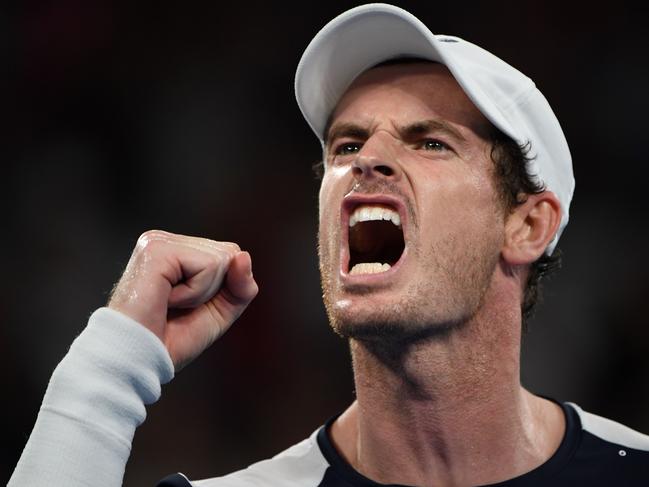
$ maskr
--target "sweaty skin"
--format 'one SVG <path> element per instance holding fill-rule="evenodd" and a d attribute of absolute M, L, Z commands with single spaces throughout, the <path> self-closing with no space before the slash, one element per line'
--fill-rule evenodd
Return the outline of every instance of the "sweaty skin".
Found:
<path fill-rule="evenodd" d="M 326 144 L 325 173 L 320 192 L 319 254 L 325 304 L 333 329 L 351 341 L 357 400 L 334 424 L 331 433 L 335 445 L 354 468 L 377 482 L 424 486 L 462 486 L 483 485 L 516 477 L 544 463 L 556 450 L 564 434 L 565 421 L 558 405 L 528 393 L 520 384 L 521 295 L 529 264 L 541 255 L 559 226 L 560 210 L 555 196 L 548 192 L 533 196 L 512 212 L 505 211 L 496 193 L 486 120 L 467 98 L 445 67 L 430 62 L 379 67 L 362 74 L 349 88 L 333 114 Z M 349 276 L 344 265 L 344 228 L 341 222 L 343 198 L 357 195 L 395 198 L 408 210 L 404 232 L 406 251 L 398 268 L 384 273 Z"/>
<path fill-rule="evenodd" d="M 252 274 L 250 254 L 242 252 L 236 243 L 222 242 L 152 230 L 144 233 L 139 239 L 124 273 L 114 290 L 108 306 L 138 321 L 154 333 L 165 344 L 177 371 L 193 360 L 217 339 L 222 336 L 257 294 L 258 288 Z"/>

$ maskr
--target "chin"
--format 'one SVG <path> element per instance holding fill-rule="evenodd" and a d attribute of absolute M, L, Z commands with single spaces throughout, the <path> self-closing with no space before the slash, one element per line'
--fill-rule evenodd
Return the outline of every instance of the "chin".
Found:
<path fill-rule="evenodd" d="M 412 250 L 409 259 L 391 275 L 379 280 L 381 275 L 377 273 L 375 280 L 360 280 L 344 279 L 344 272 L 338 271 L 340 263 L 320 246 L 320 269 L 324 302 L 331 326 L 336 333 L 345 338 L 369 342 L 383 342 L 391 344 L 409 343 L 430 339 L 444 339 L 456 330 L 461 329 L 474 318 L 483 304 L 485 295 L 491 284 L 499 256 L 497 245 L 487 247 L 455 246 L 455 252 L 452 248 L 453 241 L 449 241 L 446 245 L 424 252 Z"/>
<path fill-rule="evenodd" d="M 415 315 L 406 311 L 413 308 L 404 303 L 398 304 L 388 307 L 377 307 L 368 302 L 363 306 L 353 306 L 347 301 L 332 306 L 326 303 L 327 312 L 332 329 L 341 337 L 366 342 L 381 342 L 397 344 L 405 344 L 417 342 L 422 340 L 445 337 L 464 320 L 453 320 L 437 317 L 430 313 Z"/>

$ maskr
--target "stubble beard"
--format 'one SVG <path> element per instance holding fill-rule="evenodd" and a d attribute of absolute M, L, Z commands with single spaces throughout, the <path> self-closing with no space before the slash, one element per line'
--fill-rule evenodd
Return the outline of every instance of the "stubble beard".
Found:
<path fill-rule="evenodd" d="M 410 282 L 403 291 L 390 302 L 377 306 L 372 306 L 372 289 L 357 288 L 350 291 L 357 298 L 366 294 L 369 304 L 356 309 L 338 306 L 342 291 L 338 289 L 337 270 L 333 264 L 335 260 L 324 248 L 322 241 L 319 250 L 321 281 L 324 303 L 332 329 L 343 338 L 388 345 L 408 345 L 425 339 L 444 339 L 472 319 L 481 307 L 500 255 L 493 246 L 496 242 L 489 243 L 485 238 L 480 245 L 475 241 L 468 245 L 464 245 L 453 238 L 447 238 L 432 249 L 423 250 L 415 246 L 409 248 L 409 258 L 423 264 L 418 274 L 430 277 L 424 280 Z"/>

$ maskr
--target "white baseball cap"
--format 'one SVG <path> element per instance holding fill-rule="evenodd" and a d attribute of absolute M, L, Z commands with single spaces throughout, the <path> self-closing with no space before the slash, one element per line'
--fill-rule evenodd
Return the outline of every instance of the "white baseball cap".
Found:
<path fill-rule="evenodd" d="M 401 57 L 421 58 L 441 63 L 447 67 L 465 93 L 488 120 L 519 144 L 529 145 L 531 161 L 528 167 L 529 175 L 558 197 L 563 212 L 560 227 L 546 251 L 550 255 L 569 219 L 569 208 L 575 185 L 570 152 L 565 137 L 558 121 L 547 101 L 531 79 L 489 52 L 458 37 L 434 34 L 418 19 L 407 11 L 391 5 L 377 3 L 364 5 L 349 10 L 330 21 L 313 39 L 303 54 L 296 71 L 295 90 L 298 104 L 305 118 L 323 145 L 327 121 L 341 97 L 355 78 L 368 69 L 384 61 Z"/>

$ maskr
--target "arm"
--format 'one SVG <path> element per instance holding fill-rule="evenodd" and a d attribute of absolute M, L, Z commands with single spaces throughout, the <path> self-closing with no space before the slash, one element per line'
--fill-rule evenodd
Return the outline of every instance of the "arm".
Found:
<path fill-rule="evenodd" d="M 145 405 L 156 401 L 160 394 L 160 385 L 170 380 L 174 372 L 191 361 L 226 331 L 257 293 L 257 286 L 252 276 L 250 257 L 235 244 L 170 234 L 156 231 L 142 234 L 107 308 L 101 308 L 92 315 L 87 328 L 76 340 L 53 374 L 33 431 L 9 483 L 10 487 L 21 485 L 116 486 L 121 484 L 135 429 L 146 417 Z"/>
<path fill-rule="evenodd" d="M 126 316 L 108 308 L 100 308 L 91 316 L 87 327 L 72 344 L 69 352 L 54 371 L 42 404 L 35 426 L 8 486 L 114 486 L 121 485 L 135 430 L 146 418 L 145 405 L 155 402 L 159 398 L 161 385 L 173 378 L 173 365 L 164 346 L 152 333 Z"/>

